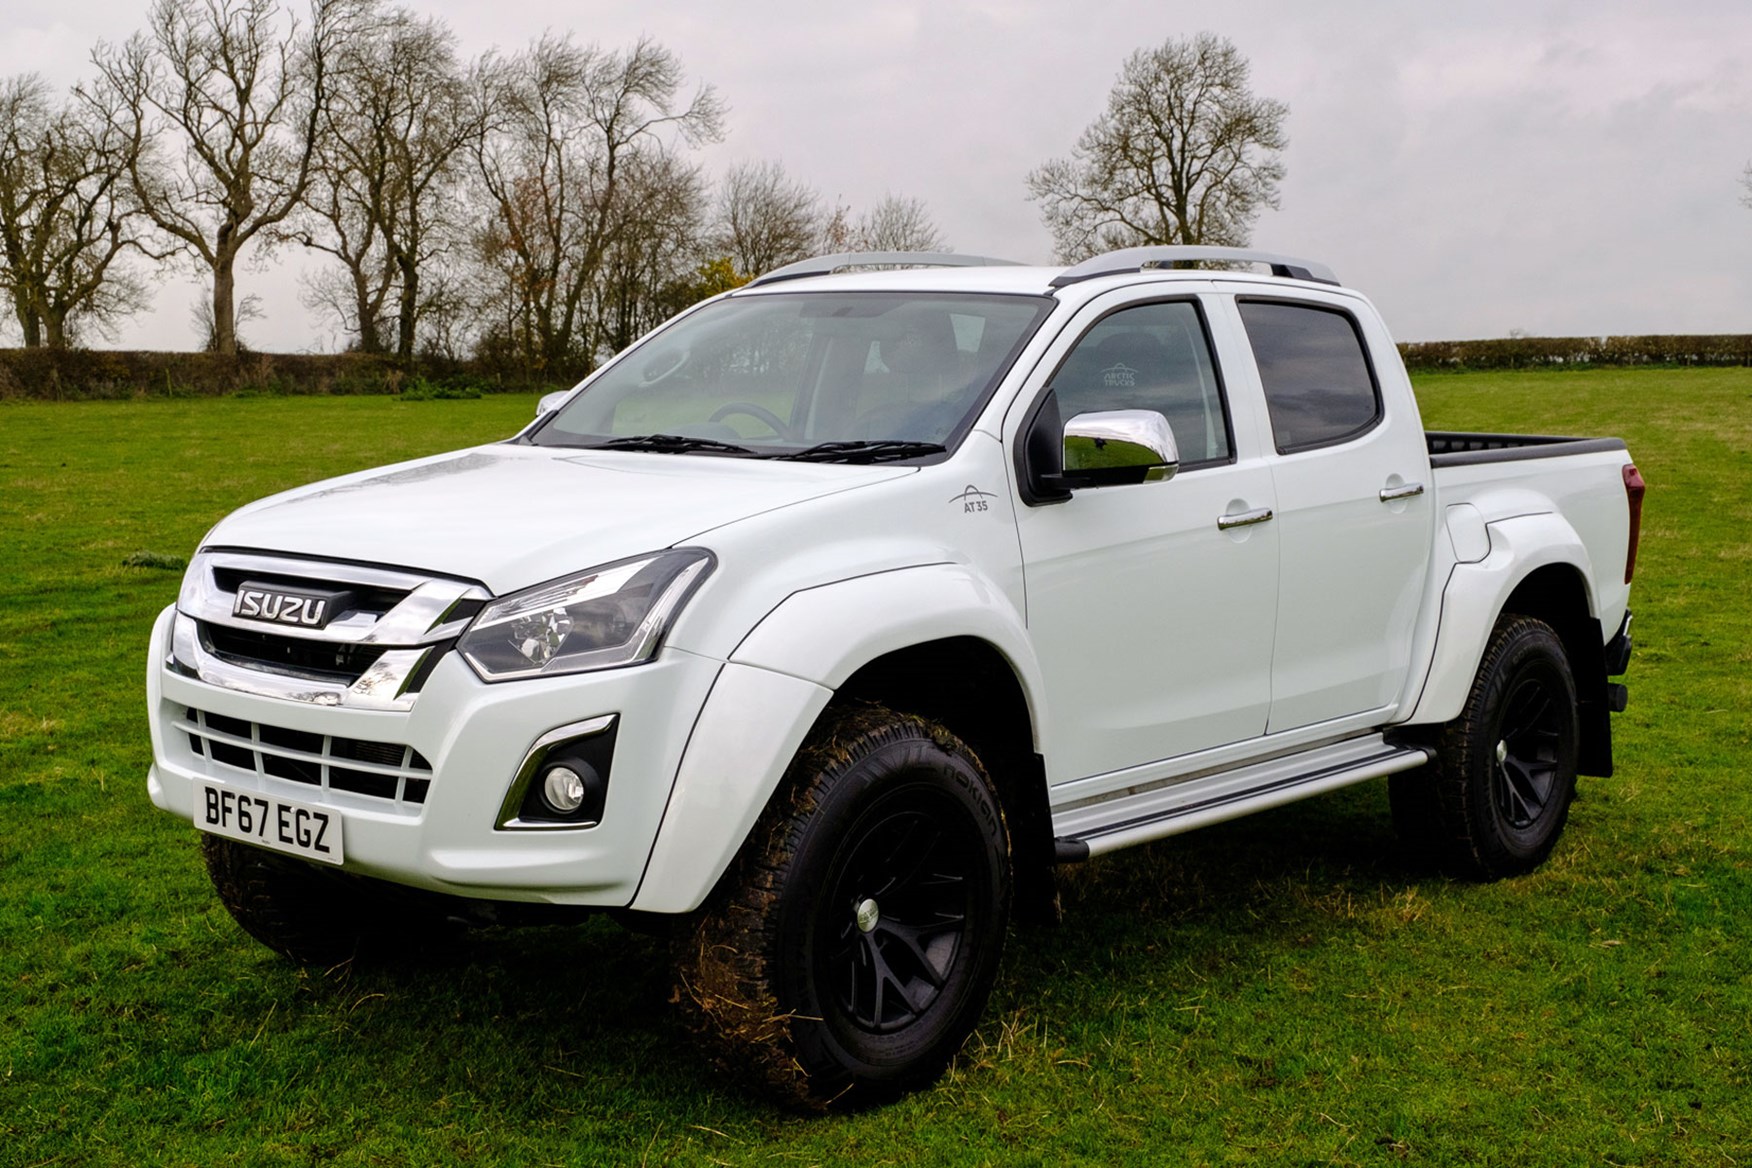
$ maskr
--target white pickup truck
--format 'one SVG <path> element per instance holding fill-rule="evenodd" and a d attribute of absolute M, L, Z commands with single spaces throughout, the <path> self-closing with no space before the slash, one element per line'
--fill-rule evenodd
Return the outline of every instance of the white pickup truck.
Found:
<path fill-rule="evenodd" d="M 1558 839 L 1578 775 L 1611 773 L 1610 712 L 1622 708 L 1642 482 L 1619 440 L 1425 432 L 1404 370 L 1376 310 L 1317 263 L 1230 249 L 1150 248 L 1110 253 L 1065 270 L 896 253 L 824 257 L 777 271 L 687 311 L 608 363 L 511 440 L 334 479 L 248 505 L 210 531 L 152 636 L 148 675 L 154 804 L 197 825 L 213 883 L 242 928 L 293 960 L 324 962 L 447 923 L 608 909 L 630 925 L 671 924 L 679 998 L 726 1063 L 801 1104 L 884 1096 L 932 1082 L 980 1017 L 1012 915 L 1051 915 L 1054 866 L 1389 775 L 1396 826 L 1454 873 L 1487 880 L 1534 869 Z"/>

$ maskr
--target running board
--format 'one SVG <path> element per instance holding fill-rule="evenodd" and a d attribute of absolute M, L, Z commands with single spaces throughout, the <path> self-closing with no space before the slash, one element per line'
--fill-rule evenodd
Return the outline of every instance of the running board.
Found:
<path fill-rule="evenodd" d="M 1084 858 L 1181 833 L 1423 765 L 1430 757 L 1423 748 L 1390 744 L 1378 733 L 1223 771 L 1176 778 L 1130 788 L 1058 809 L 1053 816 L 1056 855 L 1060 862 Z"/>

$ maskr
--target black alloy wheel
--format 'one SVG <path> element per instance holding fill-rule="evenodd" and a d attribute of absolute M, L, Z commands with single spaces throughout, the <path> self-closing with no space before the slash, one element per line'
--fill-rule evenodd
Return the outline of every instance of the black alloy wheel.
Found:
<path fill-rule="evenodd" d="M 1563 642 L 1546 622 L 1522 615 L 1505 614 L 1494 628 L 1460 716 L 1442 726 L 1432 741 L 1434 757 L 1430 765 L 1389 778 L 1389 793 L 1396 828 L 1413 854 L 1433 856 L 1444 870 L 1467 879 L 1490 880 L 1532 872 L 1547 858 L 1564 828 L 1575 790 L 1580 736 L 1576 688 Z"/>
<path fill-rule="evenodd" d="M 976 824 L 960 807 L 929 786 L 905 786 L 882 797 L 848 830 L 846 843 L 829 873 L 829 893 L 817 915 L 816 975 L 843 1023 L 872 1034 L 890 1034 L 916 1022 L 937 1003 L 952 974 L 968 928 L 969 896 L 989 897 L 989 889 L 970 890 L 982 841 Z"/>
<path fill-rule="evenodd" d="M 677 953 L 677 996 L 721 1067 L 783 1102 L 810 1109 L 875 1102 L 929 1085 L 940 1075 L 978 1021 L 997 972 L 1012 895 L 1009 838 L 996 791 L 972 750 L 939 723 L 873 706 L 851 706 L 824 713 L 732 867 Z"/>
<path fill-rule="evenodd" d="M 1494 749 L 1495 764 L 1491 794 L 1498 814 L 1507 828 L 1522 834 L 1534 829 L 1540 819 L 1550 808 L 1553 792 L 1558 788 L 1566 722 L 1574 719 L 1558 706 L 1562 687 L 1554 677 L 1555 667 L 1547 661 L 1520 670 L 1504 700 L 1498 740 Z"/>

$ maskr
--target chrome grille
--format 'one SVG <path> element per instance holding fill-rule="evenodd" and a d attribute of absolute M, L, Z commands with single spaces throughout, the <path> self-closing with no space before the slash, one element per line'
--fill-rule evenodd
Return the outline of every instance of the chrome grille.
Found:
<path fill-rule="evenodd" d="M 170 667 L 218 687 L 307 703 L 384 710 L 410 710 L 426 680 L 491 594 L 481 585 L 465 580 L 348 562 L 323 561 L 211 547 L 200 552 L 185 577 L 177 608 Z M 244 584 L 256 589 L 284 588 L 288 595 L 328 595 L 335 607 L 319 625 L 269 620 L 237 603 Z"/>
<path fill-rule="evenodd" d="M 432 778 L 432 765 L 411 746 L 308 732 L 272 726 L 189 708 L 173 728 L 187 735 L 192 752 L 218 766 L 303 784 L 325 791 L 341 791 L 404 805 L 424 804 Z"/>
<path fill-rule="evenodd" d="M 206 622 L 196 622 L 203 648 L 222 661 L 250 668 L 317 680 L 334 681 L 349 686 L 356 682 L 386 650 L 383 646 L 334 643 L 278 634 L 267 631 L 244 630 Z"/>

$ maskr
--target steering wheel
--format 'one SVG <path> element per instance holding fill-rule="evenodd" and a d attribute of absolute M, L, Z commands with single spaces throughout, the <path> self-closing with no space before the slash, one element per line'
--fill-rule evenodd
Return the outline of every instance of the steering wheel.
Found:
<path fill-rule="evenodd" d="M 717 409 L 709 418 L 709 422 L 718 422 L 734 414 L 745 414 L 754 418 L 771 429 L 776 437 L 788 437 L 789 428 L 777 415 L 767 408 L 754 403 L 732 402 Z"/>
<path fill-rule="evenodd" d="M 691 356 L 691 348 L 683 347 L 669 355 L 667 359 L 661 355 L 648 362 L 640 371 L 642 385 L 649 386 L 663 382 L 680 370 L 688 361 Z"/>

